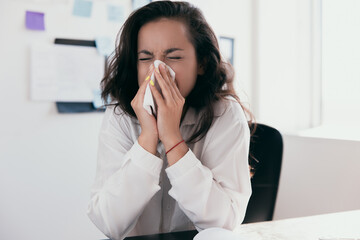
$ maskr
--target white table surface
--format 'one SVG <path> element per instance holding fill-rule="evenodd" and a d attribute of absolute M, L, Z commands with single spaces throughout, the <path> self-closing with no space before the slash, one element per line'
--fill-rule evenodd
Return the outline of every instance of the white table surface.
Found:
<path fill-rule="evenodd" d="M 269 239 L 282 240 L 320 240 L 325 239 L 338 240 L 360 240 L 360 210 L 334 213 L 304 217 L 272 221 L 247 224 L 243 224 L 237 232 L 241 237 L 241 239 L 248 240 L 265 240 Z"/>

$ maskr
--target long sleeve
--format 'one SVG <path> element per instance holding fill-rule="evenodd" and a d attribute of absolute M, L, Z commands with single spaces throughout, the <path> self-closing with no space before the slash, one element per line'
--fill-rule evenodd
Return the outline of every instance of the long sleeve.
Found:
<path fill-rule="evenodd" d="M 233 230 L 241 224 L 244 218 L 247 206 L 251 193 L 251 186 L 249 173 L 248 160 L 250 133 L 245 116 L 240 106 L 231 102 L 229 109 L 221 116 L 215 120 L 205 139 L 201 156 L 198 159 L 190 149 L 187 154 L 175 164 L 167 168 L 166 171 L 172 186 L 169 193 L 178 203 L 182 210 L 194 224 L 196 228 L 200 231 L 206 228 L 215 227 L 219 227 Z"/>
<path fill-rule="evenodd" d="M 92 189 L 90 202 L 88 208 L 88 216 L 97 227 L 108 237 L 115 240 L 124 238 L 134 227 L 138 219 L 146 205 L 156 193 L 160 190 L 159 181 L 160 172 L 163 164 L 161 159 L 149 153 L 140 146 L 137 141 L 133 142 L 130 137 L 129 128 L 129 122 L 126 122 L 124 116 L 115 116 L 113 112 L 113 108 L 108 108 L 105 114 L 99 137 L 98 157 L 96 178 Z"/>

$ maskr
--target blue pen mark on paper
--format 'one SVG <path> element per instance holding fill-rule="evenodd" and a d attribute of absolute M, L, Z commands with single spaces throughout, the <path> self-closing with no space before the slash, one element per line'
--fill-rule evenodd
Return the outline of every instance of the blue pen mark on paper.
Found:
<path fill-rule="evenodd" d="M 92 1 L 82 0 L 74 0 L 73 11 L 73 15 L 75 16 L 86 17 L 90 17 L 91 15 L 93 2 Z"/>

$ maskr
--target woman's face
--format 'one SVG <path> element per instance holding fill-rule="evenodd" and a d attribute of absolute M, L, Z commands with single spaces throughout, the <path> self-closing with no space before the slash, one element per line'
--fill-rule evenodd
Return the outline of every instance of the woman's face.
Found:
<path fill-rule="evenodd" d="M 138 75 L 139 87 L 145 79 L 151 64 L 156 60 L 160 60 L 162 61 L 173 69 L 175 73 L 175 81 L 183 97 L 186 98 L 194 87 L 198 75 L 202 71 L 197 62 L 196 55 L 194 47 L 187 37 L 187 27 L 180 21 L 170 19 L 162 18 L 158 20 L 150 22 L 140 28 L 138 36 Z"/>

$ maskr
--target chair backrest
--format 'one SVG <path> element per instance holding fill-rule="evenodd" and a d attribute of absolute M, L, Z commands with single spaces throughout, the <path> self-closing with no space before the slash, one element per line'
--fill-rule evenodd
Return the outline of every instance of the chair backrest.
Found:
<path fill-rule="evenodd" d="M 243 223 L 247 223 L 272 220 L 278 188 L 283 152 L 283 142 L 281 133 L 274 128 L 263 124 L 257 124 L 255 132 L 251 137 L 250 148 L 250 157 L 255 158 L 258 162 L 256 165 L 255 172 L 251 180 L 252 186 L 252 195 L 249 201 L 245 217 Z"/>

